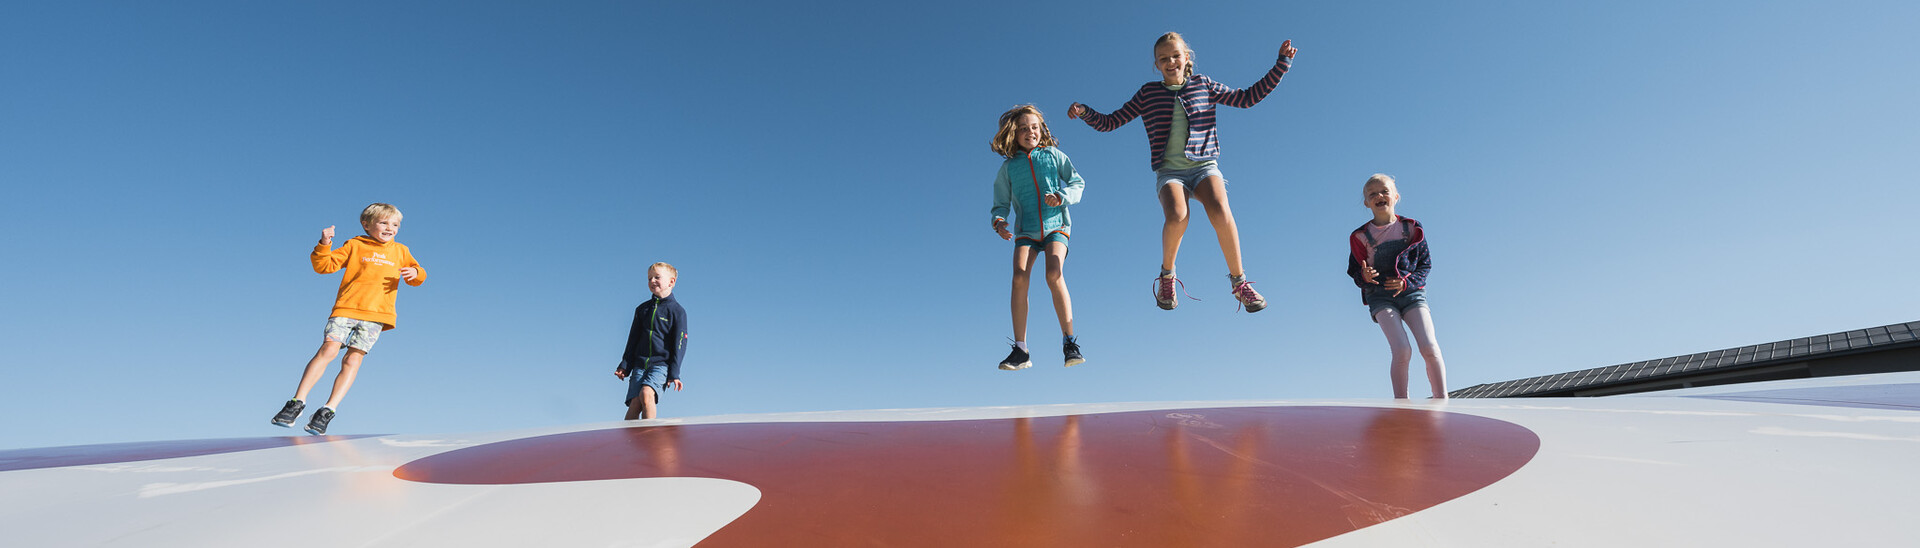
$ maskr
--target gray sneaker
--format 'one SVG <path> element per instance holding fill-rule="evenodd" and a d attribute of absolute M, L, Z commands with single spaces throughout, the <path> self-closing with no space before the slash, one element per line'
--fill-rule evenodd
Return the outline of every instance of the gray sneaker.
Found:
<path fill-rule="evenodd" d="M 309 433 L 315 435 L 322 435 L 326 433 L 328 425 L 335 414 L 333 410 L 323 407 L 314 413 L 305 429 Z"/>
<path fill-rule="evenodd" d="M 289 400 L 277 414 L 272 418 L 271 423 L 277 426 L 291 428 L 292 424 L 300 416 L 304 409 L 304 403 L 299 400 Z"/>

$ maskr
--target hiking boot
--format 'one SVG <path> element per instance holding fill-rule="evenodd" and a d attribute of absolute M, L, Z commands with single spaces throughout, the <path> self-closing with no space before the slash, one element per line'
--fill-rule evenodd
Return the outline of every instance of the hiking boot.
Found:
<path fill-rule="evenodd" d="M 300 416 L 304 409 L 304 403 L 300 400 L 289 400 L 279 412 L 272 418 L 271 423 L 277 426 L 290 428 L 295 420 Z"/>
<path fill-rule="evenodd" d="M 333 410 L 323 407 L 314 413 L 305 429 L 309 433 L 315 435 L 321 435 L 325 434 L 328 426 L 335 414 Z"/>
<path fill-rule="evenodd" d="M 1156 277 L 1155 282 L 1155 296 L 1157 305 L 1164 310 L 1173 310 L 1179 305 L 1175 291 L 1175 285 L 1178 284 L 1182 293 L 1184 293 L 1184 284 L 1171 274 L 1167 274 Z"/>
<path fill-rule="evenodd" d="M 1086 361 L 1083 357 L 1077 342 L 1066 342 L 1063 344 L 1064 362 L 1065 367 L 1070 367 L 1084 363 Z"/>
<path fill-rule="evenodd" d="M 998 366 L 1000 370 L 1017 370 L 1031 367 L 1030 357 L 1028 352 L 1020 349 L 1018 346 L 1013 346 L 1012 351 Z"/>
<path fill-rule="evenodd" d="M 1266 308 L 1267 304 L 1263 297 L 1251 287 L 1254 282 L 1242 281 L 1233 285 L 1232 292 L 1237 301 L 1250 313 L 1257 312 Z"/>

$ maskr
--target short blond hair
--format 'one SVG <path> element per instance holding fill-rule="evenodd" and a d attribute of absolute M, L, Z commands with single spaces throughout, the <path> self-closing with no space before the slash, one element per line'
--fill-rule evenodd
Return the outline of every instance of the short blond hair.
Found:
<path fill-rule="evenodd" d="M 1014 106 L 999 117 L 999 127 L 989 145 L 994 152 L 1006 158 L 1013 158 L 1019 151 L 1014 141 L 1018 117 L 1031 113 L 1040 120 L 1041 136 L 1038 146 L 1043 147 L 1058 146 L 1058 142 L 1052 134 L 1041 111 L 1032 104 Z"/>
<path fill-rule="evenodd" d="M 665 269 L 671 274 L 673 278 L 677 279 L 677 269 L 670 264 L 663 262 L 656 262 L 649 266 L 648 271 L 650 272 L 654 269 Z"/>
<path fill-rule="evenodd" d="M 1397 191 L 1397 184 L 1395 178 L 1390 175 L 1382 173 L 1375 173 L 1369 177 L 1363 185 L 1363 189 L 1367 186 L 1378 182 L 1393 188 Z"/>
<path fill-rule="evenodd" d="M 363 226 L 370 224 L 389 217 L 402 217 L 401 212 L 393 205 L 386 203 L 373 203 L 366 207 L 360 215 L 360 221 Z"/>

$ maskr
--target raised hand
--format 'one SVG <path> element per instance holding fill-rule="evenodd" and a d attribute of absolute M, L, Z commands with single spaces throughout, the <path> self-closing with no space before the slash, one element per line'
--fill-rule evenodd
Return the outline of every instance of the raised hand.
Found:
<path fill-rule="evenodd" d="M 1290 58 L 1294 57 L 1297 51 L 1291 44 L 1291 40 L 1289 38 L 1288 40 L 1284 40 L 1279 51 L 1280 57 Z"/>
<path fill-rule="evenodd" d="M 335 226 L 329 226 L 321 231 L 321 242 L 330 245 L 334 237 L 335 231 Z"/>
<path fill-rule="evenodd" d="M 1078 119 L 1082 116 L 1084 116 L 1086 111 L 1089 110 L 1085 105 L 1075 102 L 1070 107 L 1067 113 L 1070 119 Z"/>

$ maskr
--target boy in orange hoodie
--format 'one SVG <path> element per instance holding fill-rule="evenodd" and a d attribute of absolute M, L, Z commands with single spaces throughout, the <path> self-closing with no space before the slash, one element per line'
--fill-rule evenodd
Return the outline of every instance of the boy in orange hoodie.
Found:
<path fill-rule="evenodd" d="M 363 210 L 359 218 L 367 235 L 353 238 L 336 250 L 331 247 L 335 226 L 322 229 L 321 238 L 312 251 L 311 260 L 316 273 L 326 274 L 345 269 L 334 307 L 327 322 L 321 347 L 307 365 L 294 396 L 272 420 L 274 425 L 290 428 L 305 408 L 305 397 L 343 346 L 348 347 L 328 400 L 324 406 L 313 414 L 305 430 L 316 435 L 325 433 L 339 403 L 353 383 L 363 359 L 383 331 L 395 328 L 396 318 L 395 307 L 398 284 L 403 280 L 409 285 L 420 286 L 427 275 L 405 245 L 394 241 L 403 216 L 393 205 L 375 202 Z"/>

